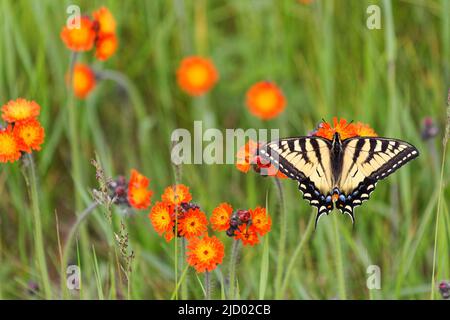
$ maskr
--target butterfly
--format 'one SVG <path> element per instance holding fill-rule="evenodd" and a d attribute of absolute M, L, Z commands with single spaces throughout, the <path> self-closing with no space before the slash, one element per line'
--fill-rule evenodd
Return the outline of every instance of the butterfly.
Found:
<path fill-rule="evenodd" d="M 408 162 L 419 156 L 418 150 L 412 145 L 404 141 L 389 138 L 371 137 L 355 137 L 341 140 L 340 135 L 336 132 L 331 140 L 316 136 L 286 138 L 270 142 L 259 148 L 258 154 L 266 163 L 270 163 L 288 177 L 298 182 L 299 189 L 303 194 L 303 198 L 309 201 L 310 205 L 318 208 L 315 222 L 316 228 L 320 217 L 324 214 L 328 214 L 333 210 L 334 206 L 342 212 L 348 214 L 354 225 L 354 208 L 370 198 L 370 194 L 374 191 L 378 181 L 387 177 Z"/>

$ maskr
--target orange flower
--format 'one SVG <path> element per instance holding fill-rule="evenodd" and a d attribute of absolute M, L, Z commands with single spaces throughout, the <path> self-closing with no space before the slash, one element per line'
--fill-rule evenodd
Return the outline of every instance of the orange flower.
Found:
<path fill-rule="evenodd" d="M 340 138 L 343 140 L 350 138 L 359 136 L 366 137 L 374 137 L 378 136 L 374 130 L 367 124 L 359 122 L 355 124 L 350 122 L 349 124 L 346 119 L 340 119 L 338 123 L 337 117 L 333 117 L 333 126 L 325 122 L 319 124 L 318 128 L 313 134 L 313 135 L 322 137 L 331 140 L 336 132 L 340 134 Z"/>
<path fill-rule="evenodd" d="M 355 124 L 355 129 L 357 136 L 366 137 L 376 137 L 378 136 L 374 129 L 369 126 L 368 124 L 364 124 L 364 123 L 359 122 Z"/>
<path fill-rule="evenodd" d="M 106 60 L 110 57 L 116 52 L 118 45 L 118 43 L 117 38 L 115 34 L 108 34 L 106 35 L 101 36 L 97 39 L 96 46 L 96 50 L 95 55 L 97 59 L 102 61 Z"/>
<path fill-rule="evenodd" d="M 339 133 L 341 139 L 344 140 L 353 137 L 357 136 L 355 125 L 352 123 L 348 123 L 346 119 L 341 119 L 338 123 L 337 117 L 333 117 L 333 126 L 325 122 L 319 124 L 319 128 L 317 130 L 313 135 L 325 138 L 331 140 L 332 140 L 335 132 Z"/>
<path fill-rule="evenodd" d="M 263 236 L 268 232 L 270 231 L 272 222 L 270 217 L 266 212 L 266 208 L 256 207 L 254 210 L 250 209 L 250 213 L 252 218 L 252 226 L 256 232 L 262 236 Z"/>
<path fill-rule="evenodd" d="M 73 75 L 73 87 L 74 93 L 78 98 L 83 99 L 92 91 L 96 84 L 95 74 L 88 66 L 84 64 L 79 63 L 74 66 Z"/>
<path fill-rule="evenodd" d="M 165 232 L 173 234 L 173 228 L 174 224 L 173 219 L 173 208 L 169 204 L 162 202 L 157 202 L 153 207 L 150 212 L 149 217 L 154 228 L 156 232 L 160 235 Z"/>
<path fill-rule="evenodd" d="M 183 59 L 177 71 L 177 78 L 179 86 L 187 93 L 193 96 L 198 96 L 203 94 L 210 90 L 214 86 L 218 79 L 218 73 L 213 63 L 208 59 L 196 56 L 192 56 Z"/>
<path fill-rule="evenodd" d="M 0 129 L 0 163 L 13 162 L 17 160 L 22 156 L 20 151 L 23 147 L 20 142 L 16 138 L 12 130 L 12 126 L 9 126 L 5 129 Z"/>
<path fill-rule="evenodd" d="M 224 255 L 224 245 L 219 239 L 214 236 L 210 237 L 206 235 L 202 238 L 193 238 L 189 240 L 187 255 L 187 260 L 189 264 L 195 268 L 197 272 L 201 272 L 210 271 L 214 270 L 218 264 L 222 263 Z"/>
<path fill-rule="evenodd" d="M 246 144 L 239 149 L 236 156 L 236 168 L 241 171 L 245 173 L 246 173 L 250 170 L 251 166 L 255 163 L 254 159 L 255 159 L 256 152 L 259 146 L 259 144 L 253 140 L 249 140 Z"/>
<path fill-rule="evenodd" d="M 63 41 L 68 48 L 73 51 L 86 51 L 91 50 L 95 42 L 96 34 L 93 21 L 88 17 L 84 16 L 80 18 L 80 25 L 78 29 L 75 25 L 75 18 L 70 22 L 71 28 L 67 26 L 64 27 L 60 35 Z"/>
<path fill-rule="evenodd" d="M 150 199 L 153 193 L 151 190 L 147 190 L 149 183 L 149 179 L 134 169 L 131 170 L 131 176 L 128 187 L 128 200 L 131 206 L 137 209 L 145 209 L 149 207 L 151 202 Z"/>
<path fill-rule="evenodd" d="M 241 240 L 243 244 L 244 245 L 248 245 L 252 246 L 257 244 L 259 243 L 259 239 L 258 237 L 256 228 L 253 225 L 247 226 L 247 224 L 243 224 L 239 226 L 239 227 L 235 232 L 235 239 L 237 240 Z"/>
<path fill-rule="evenodd" d="M 246 103 L 249 110 L 255 116 L 265 120 L 271 119 L 275 117 L 284 110 L 286 104 L 286 100 L 282 92 L 274 83 L 267 81 L 262 81 L 255 84 L 248 90 L 247 94 Z"/>
<path fill-rule="evenodd" d="M 173 229 L 170 230 L 166 232 L 164 237 L 166 241 L 166 242 L 170 242 L 175 236 Z"/>
<path fill-rule="evenodd" d="M 212 215 L 210 219 L 212 226 L 213 229 L 217 231 L 226 231 L 229 227 L 230 219 L 233 211 L 231 206 L 227 203 L 221 203 L 220 205 L 213 210 Z"/>
<path fill-rule="evenodd" d="M 30 119 L 28 120 L 20 122 L 14 125 L 13 133 L 16 138 L 20 142 L 22 146 L 21 151 L 24 151 L 30 153 L 34 150 L 39 150 L 41 149 L 40 145 L 44 142 L 45 132 L 44 128 L 41 125 L 36 119 Z"/>
<path fill-rule="evenodd" d="M 182 184 L 177 184 L 179 185 L 170 186 L 165 189 L 163 194 L 162 197 L 162 201 L 166 202 L 175 206 L 179 205 L 183 202 L 188 202 L 192 200 L 192 197 L 189 191 L 188 187 Z"/>
<path fill-rule="evenodd" d="M 207 224 L 208 222 L 205 213 L 204 213 L 198 209 L 192 209 L 185 213 L 183 217 L 178 220 L 178 227 L 179 235 L 184 237 L 188 239 L 195 237 L 200 236 L 207 231 Z"/>
<path fill-rule="evenodd" d="M 14 101 L 10 101 L 2 107 L 2 117 L 4 121 L 11 123 L 22 121 L 35 118 L 39 115 L 40 111 L 40 106 L 36 102 L 32 101 L 28 101 L 22 98 L 19 98 Z"/>
<path fill-rule="evenodd" d="M 256 157 L 257 150 L 260 144 L 250 139 L 249 142 L 238 150 L 236 157 L 236 168 L 242 172 L 247 173 L 252 166 L 258 173 L 261 173 L 261 169 L 265 169 L 261 174 L 268 176 L 275 176 L 282 179 L 287 178 L 286 176 L 273 165 L 269 162 L 270 163 L 262 162 L 258 155 Z"/>
<path fill-rule="evenodd" d="M 108 34 L 114 33 L 116 29 L 116 21 L 114 17 L 110 11 L 106 7 L 102 7 L 97 10 L 98 11 L 93 12 L 93 16 L 95 21 L 98 23 L 98 34 L 100 37 L 105 35 Z"/>

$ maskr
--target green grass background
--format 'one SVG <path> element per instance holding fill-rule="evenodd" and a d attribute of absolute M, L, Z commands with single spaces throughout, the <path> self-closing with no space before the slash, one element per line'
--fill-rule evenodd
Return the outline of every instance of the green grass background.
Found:
<path fill-rule="evenodd" d="M 150 177 L 155 201 L 166 187 L 174 182 L 174 171 L 170 161 L 170 133 L 177 128 L 192 129 L 194 120 L 204 120 L 204 127 L 231 128 L 279 128 L 281 136 L 305 135 L 323 118 L 330 121 L 334 115 L 368 123 L 381 135 L 406 140 L 418 147 L 422 155 L 378 186 L 370 201 L 356 209 L 356 225 L 353 230 L 348 217 L 335 213 L 320 220 L 317 231 L 311 234 L 304 232 L 314 212 L 301 197 L 295 181 L 283 181 L 287 230 L 285 248 L 280 252 L 279 241 L 283 224 L 278 207 L 279 201 L 272 179 L 241 173 L 231 165 L 186 165 L 182 167 L 182 182 L 190 187 L 194 199 L 208 215 L 217 204 L 227 201 L 236 209 L 268 205 L 273 221 L 273 229 L 257 247 L 243 247 L 237 273 L 240 299 L 271 298 L 308 299 L 354 298 L 409 299 L 430 298 L 438 194 L 442 193 L 436 252 L 436 280 L 450 279 L 449 165 L 444 170 L 443 188 L 438 187 L 442 155 L 442 138 L 445 126 L 447 91 L 450 85 L 450 0 L 369 1 L 318 0 L 307 6 L 292 0 L 194 0 L 102 1 L 0 1 L 0 105 L 18 97 L 36 100 L 42 107 L 41 120 L 46 129 L 46 143 L 36 156 L 39 200 L 49 281 L 41 278 L 34 248 L 35 239 L 33 215 L 25 183 L 18 164 L 0 164 L 0 298 L 45 298 L 44 286 L 51 288 L 51 298 L 96 299 L 100 298 L 169 299 L 175 287 L 174 242 L 168 244 L 153 231 L 145 211 L 124 215 L 115 207 L 113 230 L 100 208 L 83 223 L 79 240 L 72 248 L 69 261 L 82 266 L 82 291 L 64 294 L 58 245 L 57 220 L 61 242 L 65 239 L 78 214 L 92 202 L 92 189 L 98 186 L 90 160 L 97 154 L 108 176 L 128 175 L 132 167 Z M 84 14 L 106 4 L 117 19 L 120 46 L 116 54 L 105 63 L 94 62 L 93 52 L 80 55 L 81 61 L 92 63 L 97 70 L 114 70 L 120 73 L 123 86 L 119 88 L 114 81 L 101 81 L 86 101 L 70 101 L 64 84 L 71 54 L 58 37 L 67 17 L 66 6 L 74 3 L 79 4 Z M 204 97 L 192 99 L 179 90 L 176 83 L 175 72 L 181 58 L 193 53 L 211 57 L 220 72 L 220 80 L 214 89 Z M 254 83 L 263 79 L 274 80 L 282 89 L 288 102 L 285 112 L 275 120 L 261 121 L 249 114 L 244 104 L 246 90 Z M 121 220 L 125 223 L 135 255 L 129 297 L 123 275 L 118 271 L 112 230 L 117 231 Z M 224 262 L 212 275 L 214 298 L 224 298 L 232 240 L 221 234 L 227 250 Z M 202 276 L 189 269 L 183 283 L 183 297 L 202 299 Z M 427 143 L 420 139 L 421 123 L 425 116 L 433 117 L 441 129 L 437 138 Z M 366 9 L 372 3 L 381 7 L 382 30 L 366 29 Z M 368 290 L 366 268 L 373 263 L 381 267 L 382 290 Z M 283 274 L 291 261 L 293 269 L 284 289 L 276 286 L 277 264 L 284 255 L 281 266 Z M 302 243 L 297 259 L 290 261 L 301 239 Z M 39 284 L 38 292 L 29 292 L 30 282 Z"/>

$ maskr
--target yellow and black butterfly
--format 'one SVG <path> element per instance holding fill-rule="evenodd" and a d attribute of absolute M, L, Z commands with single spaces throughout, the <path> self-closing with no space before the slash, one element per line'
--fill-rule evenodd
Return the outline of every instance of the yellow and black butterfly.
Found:
<path fill-rule="evenodd" d="M 378 181 L 387 177 L 405 164 L 419 155 L 418 150 L 409 143 L 396 139 L 372 137 L 357 137 L 341 140 L 340 135 L 336 131 L 332 141 L 316 136 L 287 138 L 267 143 L 259 149 L 258 153 L 263 160 L 269 161 L 283 173 L 290 178 L 298 181 L 299 187 L 303 194 L 303 198 L 309 201 L 310 205 L 318 208 L 315 225 L 324 213 L 329 214 L 335 206 L 343 213 L 347 213 L 354 224 L 354 207 L 358 206 L 368 199 L 375 188 Z"/>

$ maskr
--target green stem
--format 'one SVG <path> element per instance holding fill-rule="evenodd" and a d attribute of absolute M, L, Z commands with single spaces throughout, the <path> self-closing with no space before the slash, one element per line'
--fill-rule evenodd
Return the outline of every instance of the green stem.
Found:
<path fill-rule="evenodd" d="M 239 250 L 239 245 L 240 241 L 238 240 L 234 240 L 233 243 L 230 261 L 229 276 L 229 299 L 235 299 L 236 271 L 236 266 L 238 258 Z"/>
<path fill-rule="evenodd" d="M 67 268 L 67 264 L 68 258 L 73 241 L 74 238 L 82 222 L 87 219 L 90 214 L 93 213 L 95 208 L 99 205 L 97 202 L 93 202 L 80 214 L 78 215 L 75 223 L 70 230 L 64 245 L 62 261 L 61 262 L 63 269 Z M 65 283 L 65 274 L 61 274 L 61 284 L 63 288 L 66 288 Z"/>
<path fill-rule="evenodd" d="M 41 217 L 37 187 L 37 182 L 34 161 L 31 154 L 25 154 L 24 156 L 27 162 L 24 166 L 23 171 L 26 183 L 28 187 L 31 201 L 34 221 L 34 238 L 35 252 L 39 271 L 41 275 L 41 281 L 44 292 L 45 299 L 51 299 L 52 297 L 50 282 L 45 255 Z"/>
<path fill-rule="evenodd" d="M 438 199 L 436 216 L 435 235 L 434 239 L 433 260 L 432 274 L 431 283 L 431 290 L 430 299 L 434 301 L 435 281 L 435 272 L 436 264 L 437 246 L 438 237 L 439 221 L 441 205 L 441 202 L 443 186 L 444 172 L 445 162 L 446 148 L 446 144 L 444 144 L 443 149 L 441 169 L 439 187 L 440 193 L 439 191 Z"/>
<path fill-rule="evenodd" d="M 346 300 L 346 296 L 345 279 L 343 264 L 342 255 L 342 248 L 339 230 L 339 218 L 335 213 L 333 216 L 334 231 L 335 253 L 336 267 L 338 284 L 338 288 L 340 299 Z"/>
<path fill-rule="evenodd" d="M 184 268 L 184 261 L 186 253 L 186 239 L 183 237 L 181 240 L 181 248 L 180 257 L 181 255 L 180 264 L 180 270 L 183 270 Z M 181 283 L 181 299 L 186 301 L 188 293 L 187 290 L 187 277 L 186 280 Z"/>
<path fill-rule="evenodd" d="M 302 250 L 309 237 L 312 232 L 315 220 L 315 215 L 312 215 L 309 221 L 304 234 L 302 238 L 296 248 L 289 262 L 287 267 L 285 276 L 282 284 L 281 291 L 283 293 L 285 292 L 290 279 L 291 274 L 294 268 L 297 258 L 299 254 Z M 280 296 L 277 296 L 277 299 L 281 299 L 284 297 Z"/>
<path fill-rule="evenodd" d="M 207 271 L 205 273 L 205 300 L 211 300 L 211 286 L 210 273 L 211 272 Z"/>
<path fill-rule="evenodd" d="M 278 255 L 276 272 L 275 281 L 275 288 L 276 296 L 281 296 L 282 292 L 281 289 L 283 274 L 284 263 L 285 257 L 286 241 L 287 227 L 287 218 L 285 213 L 284 202 L 284 195 L 283 191 L 282 186 L 278 178 L 274 178 L 275 186 L 276 186 L 279 205 L 280 229 L 280 233 L 278 249 Z"/>

